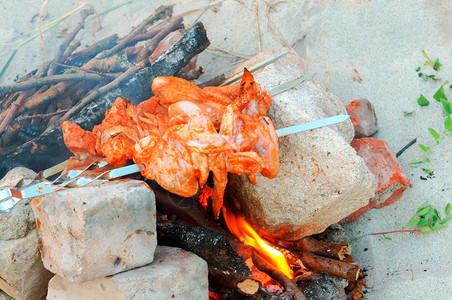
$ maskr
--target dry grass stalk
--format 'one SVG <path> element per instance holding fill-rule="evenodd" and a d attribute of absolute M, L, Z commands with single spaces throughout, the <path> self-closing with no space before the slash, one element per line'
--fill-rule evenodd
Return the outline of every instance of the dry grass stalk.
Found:
<path fill-rule="evenodd" d="M 262 52 L 261 51 L 261 45 L 260 30 L 259 15 L 258 6 L 256 3 L 255 8 L 256 26 L 257 39 L 258 47 L 258 53 Z"/>
<path fill-rule="evenodd" d="M 233 56 L 247 60 L 250 58 L 245 56 L 244 56 L 228 50 L 214 46 L 213 47 L 212 45 L 208 47 L 209 50 L 218 51 L 226 53 L 232 56 Z"/>

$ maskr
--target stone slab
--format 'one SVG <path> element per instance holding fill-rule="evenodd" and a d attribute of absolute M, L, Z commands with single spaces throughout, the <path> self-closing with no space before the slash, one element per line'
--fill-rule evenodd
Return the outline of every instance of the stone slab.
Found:
<path fill-rule="evenodd" d="M 156 215 L 155 200 L 153 192 L 144 182 L 126 179 L 110 181 L 100 181 L 82 187 L 62 190 L 45 196 L 41 198 L 35 198 L 32 202 L 37 224 L 37 229 L 44 266 L 56 274 L 74 282 L 82 282 L 102 277 L 148 264 L 153 261 L 154 251 L 157 243 L 156 236 Z"/>
<path fill-rule="evenodd" d="M 155 252 L 155 258 L 154 262 L 146 266 L 132 270 L 82 283 L 74 283 L 57 275 L 50 281 L 47 299 L 87 300 L 100 299 L 183 299 L 191 300 L 194 299 L 209 299 L 208 294 L 208 267 L 206 262 L 194 254 L 177 248 L 158 246 Z"/>
<path fill-rule="evenodd" d="M 37 235 L 35 230 L 31 230 L 25 237 L 17 239 L 13 239 L 6 241 L 0 239 L 0 289 L 13 298 L 17 300 L 27 299 L 31 300 L 40 299 L 46 294 L 48 283 L 53 274 L 44 268 L 40 256 L 38 249 L 38 242 Z"/>
<path fill-rule="evenodd" d="M 348 120 L 341 124 L 325 127 L 280 138 L 280 158 L 281 166 L 278 176 L 272 179 L 268 179 L 262 176 L 256 176 L 257 185 L 252 185 L 246 175 L 238 176 L 233 174 L 229 175 L 228 196 L 230 201 L 244 216 L 260 234 L 287 240 L 294 240 L 321 232 L 330 225 L 337 222 L 368 203 L 374 192 L 375 180 L 362 159 L 349 144 L 354 135 L 352 123 Z M 330 92 L 322 82 L 312 80 L 304 83 L 273 98 L 273 104 L 268 113 L 277 129 L 320 119 L 339 114 L 346 114 L 345 107 L 338 98 Z M 267 90 L 302 75 L 304 71 L 296 56 L 289 54 L 254 74 L 256 81 Z"/>

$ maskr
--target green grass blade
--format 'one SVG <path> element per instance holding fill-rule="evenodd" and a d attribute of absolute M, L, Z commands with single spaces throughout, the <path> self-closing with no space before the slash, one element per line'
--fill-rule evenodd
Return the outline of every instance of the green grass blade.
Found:
<path fill-rule="evenodd" d="M 0 72 L 0 79 L 1 79 L 7 70 L 11 62 L 16 54 L 17 50 L 17 49 L 13 51 L 13 52 L 4 66 Z"/>

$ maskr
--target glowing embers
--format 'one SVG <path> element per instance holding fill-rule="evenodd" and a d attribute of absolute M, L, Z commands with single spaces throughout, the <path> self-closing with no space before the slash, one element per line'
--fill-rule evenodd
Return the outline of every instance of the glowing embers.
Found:
<path fill-rule="evenodd" d="M 289 278 L 292 279 L 294 277 L 292 269 L 290 268 L 286 259 L 282 253 L 274 248 L 268 243 L 261 238 L 245 219 L 238 215 L 235 215 L 224 207 L 223 208 L 223 212 L 226 223 L 229 230 L 243 242 L 248 245 L 252 246 L 259 254 L 270 262 Z"/>

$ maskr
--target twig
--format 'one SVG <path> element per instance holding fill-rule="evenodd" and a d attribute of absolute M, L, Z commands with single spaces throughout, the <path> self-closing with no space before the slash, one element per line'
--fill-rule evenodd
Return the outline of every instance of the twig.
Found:
<path fill-rule="evenodd" d="M 139 25 L 134 29 L 115 46 L 111 49 L 103 52 L 97 57 L 100 59 L 113 55 L 122 50 L 126 47 L 129 41 L 143 30 L 146 26 L 164 18 L 172 14 L 172 6 L 161 6 L 151 15 L 147 18 Z"/>
<path fill-rule="evenodd" d="M 0 125 L 0 133 L 3 133 L 5 130 L 9 125 L 14 118 L 17 112 L 22 105 L 25 100 L 33 91 L 26 91 L 22 93 L 19 96 L 11 106 L 9 110 L 8 109 L 8 113 L 3 120 Z"/>
<path fill-rule="evenodd" d="M 71 55 L 73 51 L 78 48 L 81 44 L 81 42 L 77 40 L 77 41 L 74 40 L 73 42 L 69 44 L 69 45 L 63 54 L 63 57 L 66 59 Z"/>
<path fill-rule="evenodd" d="M 53 62 L 60 63 L 64 61 L 67 57 L 63 56 L 68 47 L 80 30 L 84 28 L 85 21 L 88 16 L 94 13 L 93 12 L 90 8 L 89 10 L 85 10 L 81 11 L 81 14 L 80 19 L 78 23 L 73 29 L 73 30 L 66 35 L 64 40 L 59 47 L 58 53 L 57 54 L 53 61 Z M 56 65 L 53 65 L 49 67 L 48 75 L 55 75 L 57 69 Z"/>
<path fill-rule="evenodd" d="M 284 274 L 272 265 L 266 262 L 264 258 L 255 251 L 254 250 L 252 257 L 253 262 L 258 269 L 263 272 L 267 274 L 281 284 L 291 296 L 298 300 L 307 300 L 307 299 L 303 292 L 299 289 L 295 283 Z"/>
<path fill-rule="evenodd" d="M 349 280 L 350 281 L 356 281 L 361 273 L 361 269 L 357 266 L 350 263 L 334 259 L 321 256 L 308 252 L 302 252 L 299 254 L 301 260 L 306 267 L 315 272 L 319 272 L 328 274 Z"/>
<path fill-rule="evenodd" d="M 341 260 L 344 260 L 346 254 L 350 252 L 349 246 L 346 244 L 342 244 L 330 243 L 317 240 L 311 237 L 306 237 L 296 242 L 290 243 L 292 245 L 289 248 L 293 247 L 298 250 L 304 252 L 308 251 L 322 256 L 329 257 Z"/>
<path fill-rule="evenodd" d="M 384 235 L 394 233 L 402 233 L 406 232 L 410 233 L 417 232 L 423 232 L 419 229 L 409 230 L 401 229 L 403 230 L 398 230 L 385 232 L 373 233 L 367 235 Z"/>
<path fill-rule="evenodd" d="M 3 95 L 9 93 L 18 91 L 25 90 L 46 85 L 52 85 L 60 82 L 69 81 L 78 81 L 89 80 L 100 81 L 105 80 L 105 77 L 100 75 L 87 73 L 77 73 L 73 74 L 62 74 L 50 76 L 45 77 L 33 80 L 26 81 L 9 85 L 0 85 L 0 95 Z"/>
<path fill-rule="evenodd" d="M 114 34 L 112 35 L 107 37 L 93 44 L 89 47 L 83 50 L 79 51 L 68 57 L 68 62 L 70 62 L 74 63 L 78 60 L 83 58 L 84 59 L 89 60 L 94 57 L 102 51 L 106 50 L 111 48 L 117 44 L 118 36 L 118 34 Z"/>
<path fill-rule="evenodd" d="M 166 36 L 173 31 L 178 29 L 182 23 L 183 19 L 180 17 L 171 22 L 169 25 L 164 28 L 154 37 L 145 44 L 144 49 L 137 58 L 137 62 L 148 59 L 150 55 L 154 52 L 158 45 Z"/>
<path fill-rule="evenodd" d="M 399 151 L 396 153 L 396 157 L 398 157 L 411 146 L 415 143 L 417 142 L 417 138 L 416 138 L 411 141 Z"/>
<path fill-rule="evenodd" d="M 20 117 L 15 120 L 20 121 L 28 119 L 41 118 L 45 118 L 60 114 L 64 113 L 68 111 L 68 109 L 64 109 L 64 110 L 57 111 L 52 113 L 40 114 L 29 116 Z"/>
<path fill-rule="evenodd" d="M 98 89 L 95 90 L 83 98 L 62 117 L 59 121 L 60 123 L 68 119 L 69 117 L 78 112 L 86 105 L 98 97 L 104 94 L 110 90 L 118 87 L 121 82 L 127 79 L 132 76 L 141 69 L 145 67 L 145 61 L 134 67 L 129 69 L 114 80 Z M 49 125 L 45 132 L 52 130 L 57 124 L 49 124 Z"/>
<path fill-rule="evenodd" d="M 105 77 L 114 79 L 118 76 L 110 73 L 103 73 L 88 69 L 73 66 L 57 63 L 53 63 L 55 64 L 66 68 L 78 70 L 85 72 L 96 74 Z"/>

